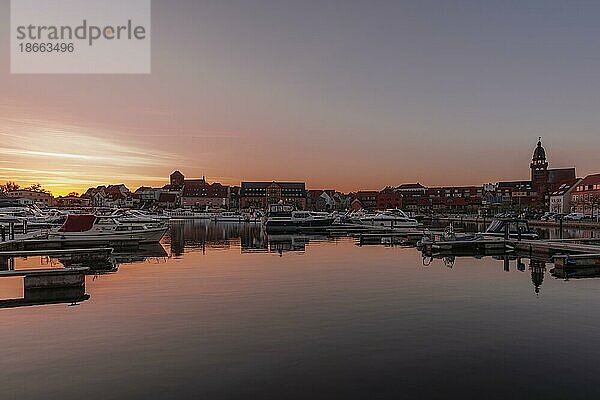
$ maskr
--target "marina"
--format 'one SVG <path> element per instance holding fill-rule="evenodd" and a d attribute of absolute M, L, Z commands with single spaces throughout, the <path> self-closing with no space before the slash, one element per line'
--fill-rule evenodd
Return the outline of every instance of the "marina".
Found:
<path fill-rule="evenodd" d="M 337 226 L 323 233 L 266 233 L 260 224 L 220 224 L 209 221 L 171 221 L 162 242 L 151 247 L 3 251 L 0 257 L 11 258 L 0 275 L 2 318 L 12 318 L 11 329 L 0 334 L 20 349 L 18 362 L 14 350 L 4 351 L 15 371 L 25 371 L 38 382 L 29 386 L 14 372 L 0 378 L 9 394 L 6 399 L 34 398 L 43 393 L 51 397 L 62 391 L 56 380 L 58 372 L 36 372 L 35 354 L 48 345 L 57 350 L 45 354 L 43 362 L 57 362 L 71 370 L 70 379 L 81 389 L 71 390 L 65 399 L 91 395 L 98 389 L 94 376 L 120 383 L 133 379 L 143 383 L 136 391 L 136 396 L 149 396 L 159 390 L 158 379 L 179 383 L 168 391 L 171 396 L 193 390 L 210 397 L 224 398 L 249 394 L 242 386 L 224 393 L 220 383 L 250 375 L 255 379 L 275 379 L 277 383 L 260 385 L 254 389 L 269 397 L 280 385 L 301 390 L 290 376 L 290 357 L 297 363 L 307 363 L 305 357 L 327 356 L 332 364 L 325 370 L 305 373 L 304 378 L 313 380 L 319 393 L 329 393 L 329 379 L 345 380 L 335 393 L 360 392 L 362 386 L 352 383 L 372 369 L 372 363 L 391 353 L 385 364 L 411 381 L 423 372 L 434 375 L 436 370 L 427 360 L 433 355 L 447 357 L 464 347 L 464 325 L 468 326 L 469 345 L 477 345 L 479 361 L 466 365 L 454 357 L 449 366 L 461 369 L 443 384 L 456 392 L 476 374 L 479 382 L 505 396 L 513 395 L 512 387 L 497 383 L 498 377 L 515 382 L 528 393 L 513 366 L 528 362 L 546 373 L 563 373 L 562 364 L 576 365 L 579 359 L 594 365 L 587 346 L 570 344 L 567 353 L 560 353 L 562 363 L 550 363 L 544 349 L 547 344 L 557 344 L 584 325 L 600 326 L 594 317 L 575 312 L 600 293 L 594 290 L 600 269 L 583 261 L 596 239 L 534 240 L 520 240 L 522 248 L 490 254 L 461 254 L 458 248 L 430 257 L 414 248 L 427 229 L 396 231 Z M 153 359 L 137 358 L 143 369 L 130 369 L 130 349 L 152 346 L 156 352 L 182 354 L 175 365 L 158 365 Z M 540 393 L 569 393 L 576 398 L 590 395 L 580 379 L 564 385 L 550 385 Z M 90 369 L 73 369 L 79 361 L 73 345 L 99 355 Z M 500 348 L 507 366 L 488 374 L 481 372 Z M 20 298 L 13 279 L 26 279 L 46 279 L 55 287 L 21 286 Z M 42 313 L 65 323 L 37 322 L 38 330 L 27 330 L 28 320 Z M 273 369 L 286 359 L 283 376 L 254 370 L 257 360 Z M 118 266 L 94 270 L 94 256 L 114 258 Z M 386 375 L 373 375 L 373 382 L 386 383 L 386 393 L 394 393 L 405 384 L 391 385 Z M 348 350 L 357 361 L 353 370 L 344 370 Z M 431 395 L 426 386 L 418 386 L 407 393 L 422 396 Z M 553 246 L 554 251 L 529 251 L 526 245 Z M 102 396 L 112 395 L 123 389 L 103 386 Z M 222 361 L 235 348 L 238 364 Z M 506 339 L 491 339 L 490 333 L 500 329 Z M 315 348 L 305 349 L 305 336 L 310 336 Z M 293 353 L 272 353 L 282 345 Z M 412 359 L 410 367 L 401 361 L 401 354 Z M 559 254 L 569 250 L 572 261 L 568 261 Z M 595 342 L 594 335 L 584 335 L 587 344 Z M 58 284 L 55 277 L 75 279 Z M 195 374 L 180 373 L 193 365 Z M 65 267 L 68 254 L 73 267 Z M 23 347 L 35 340 L 39 345 Z M 105 329 L 106 323 L 119 329 Z M 508 239 L 515 247 L 519 240 Z"/>
<path fill-rule="evenodd" d="M 599 398 L 600 352 L 600 262 L 599 73 L 600 1 L 361 1 L 85 0 L 0 0 L 2 58 L 0 81 L 0 400 L 307 400 L 471 400 L 586 400 Z"/>

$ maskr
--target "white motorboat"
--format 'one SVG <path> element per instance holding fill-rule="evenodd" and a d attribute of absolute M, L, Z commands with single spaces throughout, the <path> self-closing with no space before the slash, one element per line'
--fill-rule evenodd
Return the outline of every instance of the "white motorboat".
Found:
<path fill-rule="evenodd" d="M 378 212 L 370 212 L 361 210 L 350 214 L 347 219 L 350 223 L 362 225 L 391 228 L 413 228 L 418 226 L 419 224 L 417 220 L 410 217 L 400 209 L 390 209 Z"/>
<path fill-rule="evenodd" d="M 35 205 L 23 205 L 12 203 L 4 203 L 0 205 L 0 224 L 6 224 L 10 223 L 21 224 L 26 221 L 29 227 L 46 227 L 60 225 L 65 219 L 65 215 L 56 210 L 43 211 Z"/>
<path fill-rule="evenodd" d="M 222 212 L 214 215 L 211 219 L 214 222 L 239 223 L 250 222 L 250 218 L 248 214 L 243 214 L 236 211 L 231 212 Z"/>
<path fill-rule="evenodd" d="M 67 242 L 80 242 L 84 243 L 97 242 L 107 242 L 130 241 L 141 243 L 155 243 L 159 242 L 166 232 L 168 227 L 163 226 L 157 227 L 136 223 L 122 223 L 111 217 L 99 217 L 89 214 L 83 214 L 81 215 L 69 215 L 63 225 L 59 228 L 48 233 L 49 238 L 56 239 Z"/>
<path fill-rule="evenodd" d="M 114 218 L 122 223 L 133 223 L 150 225 L 155 226 L 164 225 L 169 219 L 168 217 L 159 215 L 148 214 L 140 210 L 117 210 L 110 215 L 110 217 Z"/>
<path fill-rule="evenodd" d="M 205 219 L 209 220 L 213 218 L 216 214 L 216 212 L 208 210 L 204 211 L 197 211 L 185 209 L 178 209 L 170 211 L 165 211 L 165 215 L 171 219 L 180 220 L 192 219 L 190 220 L 198 219 Z"/>
<path fill-rule="evenodd" d="M 293 206 L 278 204 L 274 204 L 270 206 L 268 215 L 265 224 L 266 232 L 287 232 L 296 231 L 304 229 L 324 229 L 332 225 L 335 218 L 329 213 L 305 211 L 296 211 Z"/>
<path fill-rule="evenodd" d="M 254 223 L 262 221 L 262 213 L 258 212 L 247 212 L 231 211 L 229 212 L 222 212 L 214 215 L 211 219 L 213 222 L 236 223 Z"/>

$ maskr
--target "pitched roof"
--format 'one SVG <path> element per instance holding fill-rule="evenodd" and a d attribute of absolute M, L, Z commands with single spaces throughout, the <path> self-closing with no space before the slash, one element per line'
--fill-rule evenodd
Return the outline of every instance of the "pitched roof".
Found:
<path fill-rule="evenodd" d="M 531 189 L 532 185 L 531 181 L 506 181 L 502 182 L 498 182 L 498 188 L 512 188 Z"/>
<path fill-rule="evenodd" d="M 203 179 L 197 179 L 195 180 L 186 180 L 184 183 L 183 193 L 183 197 L 227 197 L 228 187 L 218 183 L 214 183 L 210 184 Z"/>
<path fill-rule="evenodd" d="M 161 203 L 175 203 L 177 196 L 176 198 L 176 194 L 172 193 L 161 193 L 159 196 L 159 200 L 157 200 Z"/>
<path fill-rule="evenodd" d="M 549 183 L 560 183 L 572 180 L 576 178 L 576 171 L 574 167 L 570 168 L 550 169 L 548 171 L 548 179 Z"/>
<path fill-rule="evenodd" d="M 247 189 L 251 188 L 256 189 L 265 189 L 271 185 L 276 184 L 283 188 L 288 189 L 292 189 L 292 188 L 305 190 L 305 182 L 282 182 L 276 181 L 266 182 L 262 182 L 241 182 L 241 189 Z"/>
<path fill-rule="evenodd" d="M 593 174 L 585 177 L 580 184 L 581 185 L 589 185 L 600 184 L 600 174 Z"/>
<path fill-rule="evenodd" d="M 418 189 L 425 189 L 427 188 L 419 183 L 411 183 L 409 184 L 403 184 L 397 187 L 396 189 L 399 190 Z"/>
<path fill-rule="evenodd" d="M 564 195 L 570 191 L 573 187 L 577 185 L 580 180 L 578 179 L 573 179 L 573 180 L 566 182 L 563 183 L 559 185 L 556 185 L 551 192 L 550 195 L 555 196 L 560 196 Z"/>

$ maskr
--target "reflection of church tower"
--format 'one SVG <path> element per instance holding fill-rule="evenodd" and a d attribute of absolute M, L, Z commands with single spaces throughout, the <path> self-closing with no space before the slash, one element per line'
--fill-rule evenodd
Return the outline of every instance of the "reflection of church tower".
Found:
<path fill-rule="evenodd" d="M 539 294 L 542 283 L 543 283 L 545 271 L 545 263 L 540 261 L 535 260 L 531 259 L 530 263 L 531 279 L 533 284 L 535 293 Z"/>
<path fill-rule="evenodd" d="M 534 152 L 531 164 L 531 178 L 533 189 L 537 192 L 539 200 L 543 200 L 548 190 L 548 164 L 545 150 L 542 146 L 541 137 L 540 137 Z"/>

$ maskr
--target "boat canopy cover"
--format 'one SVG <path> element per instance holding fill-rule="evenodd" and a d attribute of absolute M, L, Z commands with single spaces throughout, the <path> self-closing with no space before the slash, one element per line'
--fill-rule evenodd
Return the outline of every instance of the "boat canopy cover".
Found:
<path fill-rule="evenodd" d="M 529 233 L 530 230 L 526 221 L 522 220 L 507 220 L 497 219 L 492 221 L 488 228 L 486 229 L 486 233 L 504 233 L 507 225 L 508 225 L 509 233 L 513 234 L 516 233 Z"/>
<path fill-rule="evenodd" d="M 64 224 L 59 228 L 58 232 L 84 232 L 90 230 L 93 226 L 96 219 L 96 215 L 90 215 L 86 214 L 80 215 L 76 215 L 70 214 L 67 218 Z"/>

